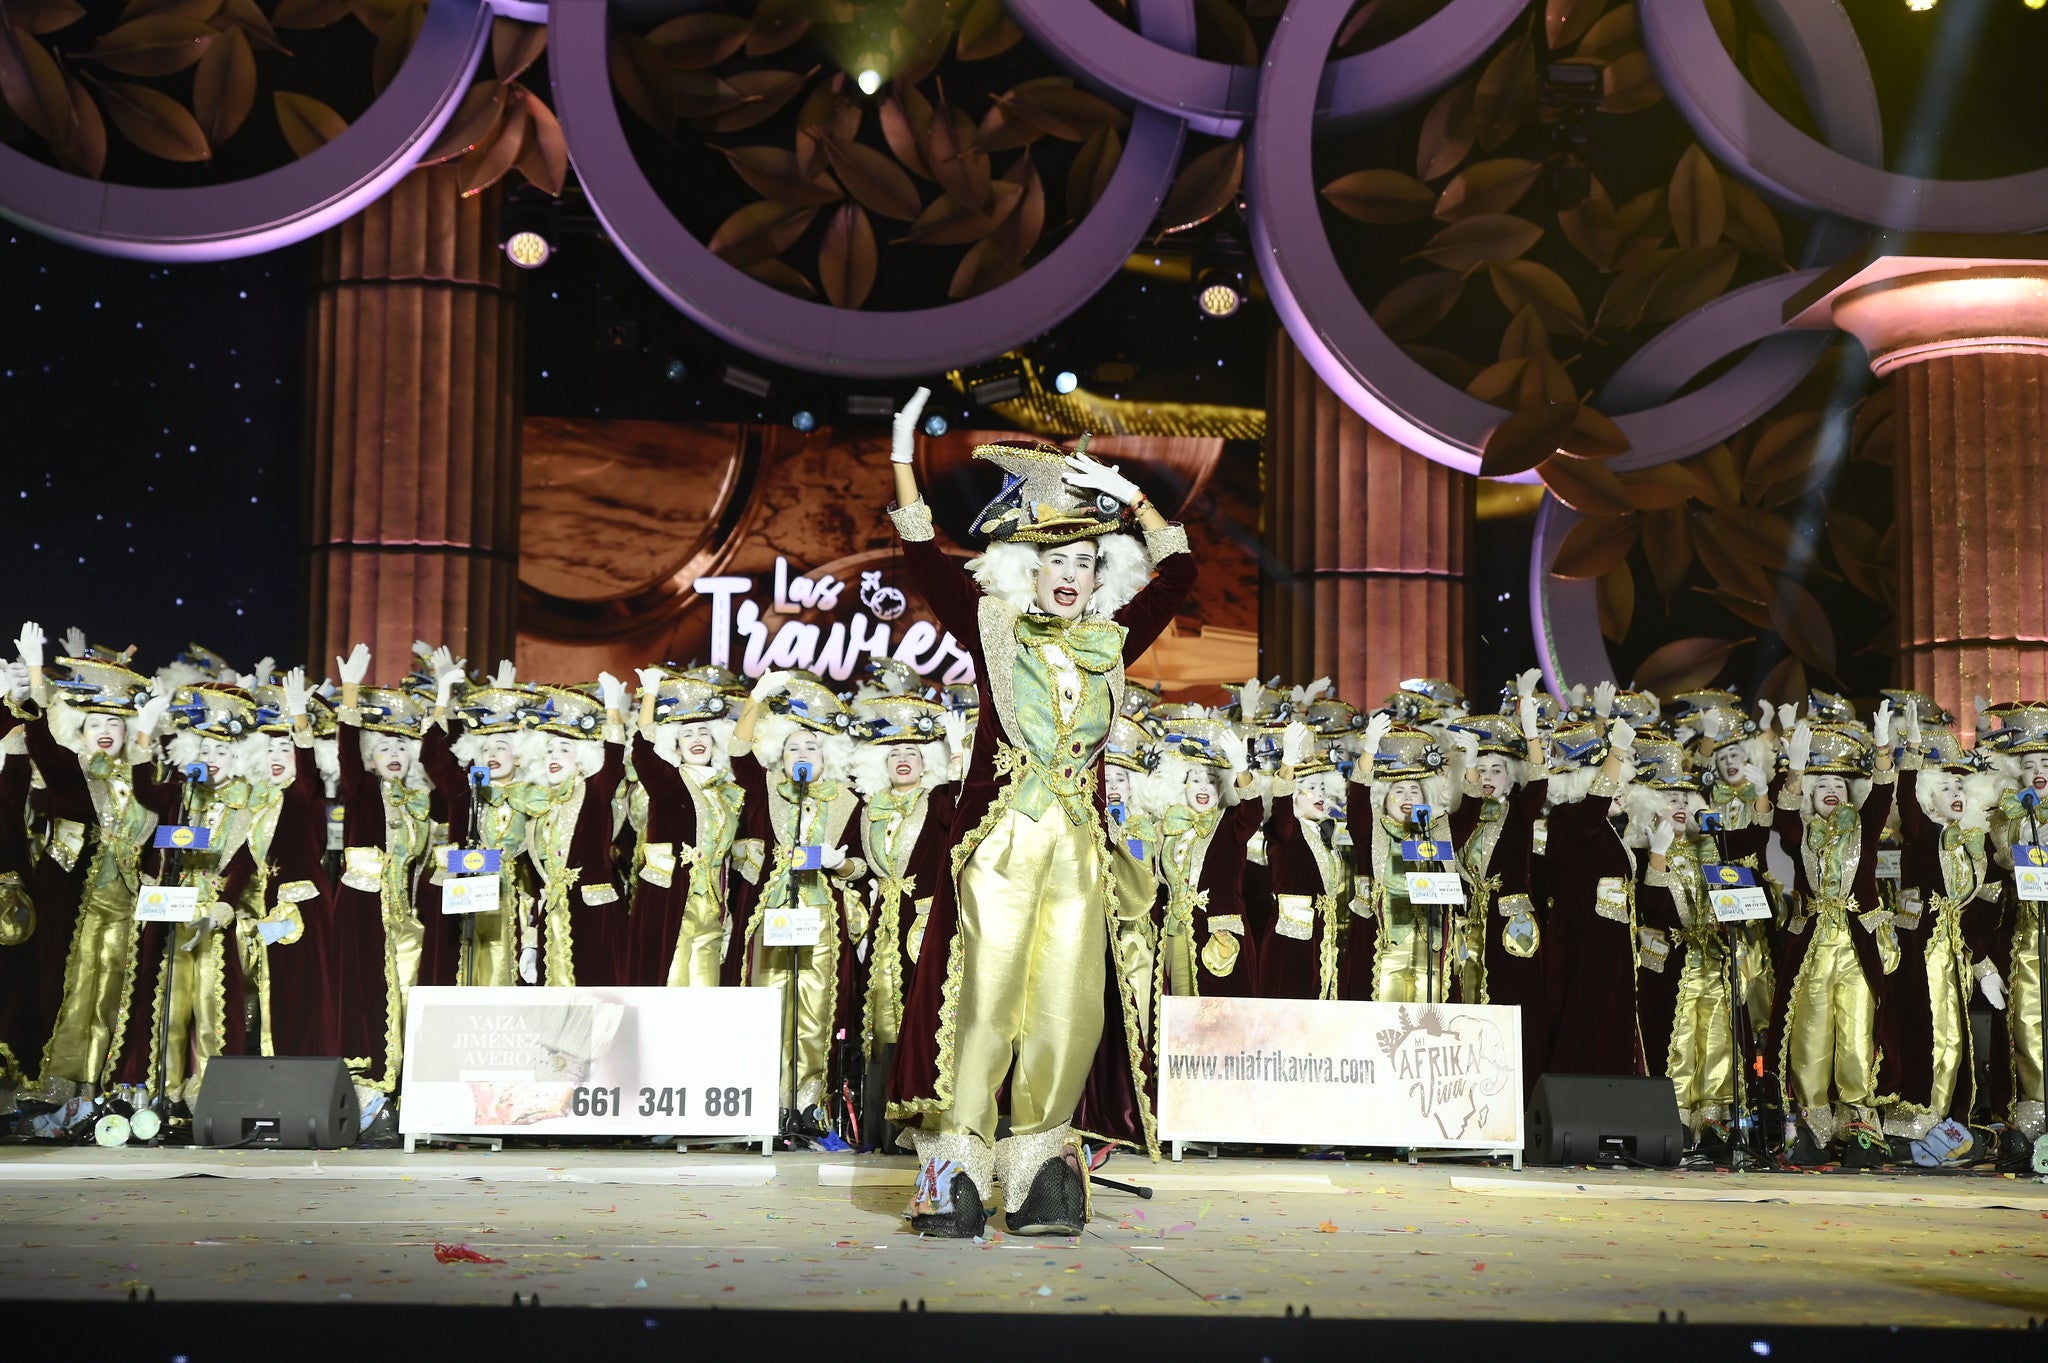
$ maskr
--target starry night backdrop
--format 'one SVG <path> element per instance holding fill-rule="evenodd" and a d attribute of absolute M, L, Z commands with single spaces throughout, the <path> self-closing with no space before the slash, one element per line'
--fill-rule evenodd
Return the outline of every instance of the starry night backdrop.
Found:
<path fill-rule="evenodd" d="M 10 642 L 22 618 L 42 623 L 55 653 L 64 628 L 76 623 L 95 644 L 139 646 L 139 669 L 152 672 L 190 642 L 205 644 L 245 670 L 264 654 L 287 660 L 293 648 L 296 605 L 307 259 L 302 247 L 229 263 L 169 266 L 92 255 L 11 227 L 0 238 L 0 544 L 5 546 L 10 617 L 0 624 Z"/>

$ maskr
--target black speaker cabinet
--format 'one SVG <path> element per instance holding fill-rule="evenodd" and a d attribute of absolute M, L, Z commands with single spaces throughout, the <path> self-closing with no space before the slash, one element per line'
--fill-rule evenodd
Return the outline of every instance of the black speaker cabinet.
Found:
<path fill-rule="evenodd" d="M 1668 1078 L 1649 1078 L 1545 1074 L 1536 1081 L 1527 1115 L 1526 1162 L 1539 1165 L 1636 1164 L 1675 1168 L 1686 1144 L 1686 1131 L 1678 1115 L 1673 1085 Z"/>
<path fill-rule="evenodd" d="M 193 1143 L 197 1146 L 264 1148 L 335 1149 L 353 1144 L 358 1137 L 360 1120 L 357 1097 L 344 1063 L 337 1057 L 267 1057 L 222 1055 L 210 1060 L 193 1111 Z"/>

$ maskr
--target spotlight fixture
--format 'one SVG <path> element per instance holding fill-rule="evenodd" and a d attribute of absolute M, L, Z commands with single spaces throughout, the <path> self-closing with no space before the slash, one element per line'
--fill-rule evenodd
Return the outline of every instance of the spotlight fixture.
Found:
<path fill-rule="evenodd" d="M 942 414 L 935 412 L 926 416 L 922 424 L 923 433 L 930 437 L 938 437 L 946 435 L 950 427 L 947 418 Z"/>
<path fill-rule="evenodd" d="M 505 196 L 500 216 L 500 242 L 507 258 L 514 265 L 524 269 L 538 269 L 552 257 L 560 231 L 559 210 L 556 201 L 536 191 L 523 187 Z"/>
<path fill-rule="evenodd" d="M 1054 376 L 1052 385 L 1056 393 L 1063 395 L 1074 393 L 1078 386 L 1078 376 L 1074 371 L 1064 369 L 1057 372 Z"/>
<path fill-rule="evenodd" d="M 727 386 L 758 398 L 766 398 L 772 385 L 771 380 L 764 375 L 729 363 L 724 367 L 720 381 Z"/>
<path fill-rule="evenodd" d="M 790 422 L 791 426 L 799 432 L 808 434 L 816 429 L 817 421 L 815 414 L 807 409 L 800 409 L 791 415 Z"/>
<path fill-rule="evenodd" d="M 1249 295 L 1249 279 L 1244 269 L 1229 267 L 1210 267 L 1199 272 L 1193 281 L 1193 297 L 1203 317 L 1218 319 L 1230 317 L 1240 310 Z"/>
<path fill-rule="evenodd" d="M 688 376 L 688 366 L 682 358 L 672 357 L 667 360 L 664 370 L 664 376 L 670 384 L 680 385 L 685 382 Z"/>

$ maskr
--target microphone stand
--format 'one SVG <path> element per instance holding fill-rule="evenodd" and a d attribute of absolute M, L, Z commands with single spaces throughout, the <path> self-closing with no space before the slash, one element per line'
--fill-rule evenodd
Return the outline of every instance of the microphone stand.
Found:
<path fill-rule="evenodd" d="M 2048 905 L 2036 902 L 2036 967 L 2037 1034 L 2043 1055 L 2048 1055 Z M 2028 815 L 2030 836 L 2035 844 L 2039 844 L 2038 799 L 2030 789 L 2022 801 Z M 2033 1166 L 2037 1172 L 2048 1163 L 2048 1133 L 2034 1141 Z"/>
<path fill-rule="evenodd" d="M 157 1091 L 151 1098 L 159 1119 L 158 1131 L 147 1144 L 160 1147 L 169 1128 L 172 1104 L 169 1095 L 169 1062 L 171 1022 L 175 993 L 178 923 L 166 923 L 166 948 L 161 1004 L 158 1011 Z M 190 826 L 195 806 L 195 791 L 205 788 L 206 782 L 191 780 L 189 767 L 181 791 L 180 818 L 185 825 Z M 184 869 L 180 850 L 175 845 L 166 849 L 166 870 L 172 883 L 177 884 Z"/>
<path fill-rule="evenodd" d="M 1729 998 L 1730 1044 L 1735 1068 L 1733 1078 L 1734 1127 L 1730 1147 L 1730 1168 L 1734 1173 L 1769 1165 L 1763 1154 L 1753 1147 L 1759 1133 L 1754 1130 L 1749 1093 L 1752 1038 L 1746 1023 L 1746 1010 L 1741 992 L 1741 973 L 1737 965 L 1740 948 L 1739 922 L 1717 923 L 1725 941 L 1727 960 L 1724 970 Z M 1712 813 L 1701 821 L 1716 847 L 1716 864 L 1725 864 L 1725 819 Z"/>
<path fill-rule="evenodd" d="M 785 1001 L 789 1103 L 782 1109 L 780 1143 L 785 1150 L 800 1150 L 806 1146 L 798 1105 L 798 997 L 802 972 L 809 958 L 801 949 L 792 945 L 788 986 Z M 800 886 L 797 859 L 803 843 L 804 816 L 812 770 L 809 762 L 797 762 L 790 773 L 797 792 L 791 845 L 792 853 L 786 874 L 788 910 L 793 914 L 799 903 Z"/>
<path fill-rule="evenodd" d="M 1439 913 L 1449 906 L 1432 903 L 1426 906 L 1427 918 L 1425 923 L 1426 981 L 1425 1003 L 1436 1004 L 1439 955 L 1437 940 Z M 1427 840 L 1433 811 L 1428 805 L 1418 805 L 1411 810 L 1410 827 L 1418 839 Z M 1450 933 L 1446 924 L 1441 940 L 1445 948 L 1449 947 Z M 1427 867 L 1443 869 L 1442 860 L 1426 862 Z M 1404 857 L 1404 867 L 1414 869 L 1421 864 L 1409 861 Z M 1417 907 L 1410 897 L 1411 909 Z M 1448 993 L 1448 980 L 1444 992 Z"/>
<path fill-rule="evenodd" d="M 475 765 L 468 769 L 470 785 L 469 816 L 465 839 L 465 846 L 475 847 L 481 842 L 481 821 L 480 808 L 481 792 L 489 788 L 491 783 L 488 765 Z M 460 952 L 464 988 L 475 985 L 476 926 L 474 913 L 464 913 L 462 917 Z"/>

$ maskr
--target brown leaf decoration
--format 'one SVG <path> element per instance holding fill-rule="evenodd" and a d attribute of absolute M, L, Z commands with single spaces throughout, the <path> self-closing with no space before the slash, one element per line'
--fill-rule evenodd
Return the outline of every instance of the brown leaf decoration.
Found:
<path fill-rule="evenodd" d="M 524 152 L 531 121 L 527 101 L 513 95 L 492 138 L 461 163 L 460 193 L 466 198 L 483 192 L 510 171 Z"/>
<path fill-rule="evenodd" d="M 1076 88 L 1069 77 L 1047 77 L 1025 82 L 993 98 L 1014 114 L 1042 128 L 1048 135 L 1080 143 L 1101 128 L 1110 127 L 1122 130 L 1128 127 L 1129 116 L 1120 109 L 1088 91 Z"/>
<path fill-rule="evenodd" d="M 836 77 L 815 86 L 800 108 L 797 120 L 797 149 L 807 175 L 819 173 L 826 167 L 821 147 L 825 140 L 849 142 L 857 139 L 864 116 L 863 106 L 844 93 L 841 79 Z"/>
<path fill-rule="evenodd" d="M 61 31 L 85 16 L 86 10 L 74 0 L 8 0 L 6 8 L 16 32 L 39 35 Z"/>
<path fill-rule="evenodd" d="M 620 99 L 644 122 L 665 135 L 670 134 L 676 119 L 676 110 L 673 74 L 662 54 L 642 36 L 614 29 L 608 47 L 608 69 L 613 86 Z"/>
<path fill-rule="evenodd" d="M 1552 353 L 1548 333 L 1537 310 L 1531 306 L 1516 310 L 1503 334 L 1499 355 L 1502 360 L 1535 356 L 1550 357 Z"/>
<path fill-rule="evenodd" d="M 1694 553 L 1687 515 L 1683 509 L 1676 507 L 1644 513 L 1642 542 L 1645 557 L 1668 613 L 1670 602 L 1684 580 L 1693 562 Z"/>
<path fill-rule="evenodd" d="M 1162 224 L 1154 242 L 1206 222 L 1232 204 L 1240 189 L 1244 164 L 1243 142 L 1229 142 L 1213 147 L 1199 155 L 1179 172 L 1157 219 Z"/>
<path fill-rule="evenodd" d="M 1786 645 L 1809 669 L 1831 676 L 1837 671 L 1837 646 L 1832 624 L 1824 608 L 1810 591 L 1789 577 L 1776 578 L 1776 592 L 1771 601 L 1771 623 Z"/>
<path fill-rule="evenodd" d="M 1092 209 L 1106 189 L 1121 157 L 1123 146 L 1120 135 L 1115 129 L 1105 128 L 1090 137 L 1081 147 L 1069 168 L 1065 200 L 1069 222 L 1077 222 Z"/>
<path fill-rule="evenodd" d="M 808 72 L 800 73 L 763 69 L 737 72 L 726 83 L 741 99 L 739 106 L 697 122 L 696 126 L 714 133 L 734 133 L 752 128 L 775 116 L 799 93 L 820 68 L 814 67 Z"/>
<path fill-rule="evenodd" d="M 1595 330 L 1628 330 L 1640 324 L 1654 292 L 1664 275 L 1679 259 L 1681 252 L 1675 249 L 1654 250 L 1624 266 L 1609 284 L 1596 311 L 1593 325 Z"/>
<path fill-rule="evenodd" d="M 1483 213 L 1457 220 L 1437 232 L 1415 255 L 1440 267 L 1461 272 L 1520 257 L 1543 238 L 1543 228 L 1525 219 L 1504 213 Z"/>
<path fill-rule="evenodd" d="M 810 281 L 793 267 L 778 259 L 771 258 L 755 262 L 745 267 L 745 273 L 784 292 L 802 298 L 815 298 L 817 291 Z"/>
<path fill-rule="evenodd" d="M 1667 199 L 1674 233 L 1680 248 L 1692 248 L 1710 245 L 1720 240 L 1726 219 L 1726 206 L 1720 174 L 1696 142 L 1682 154 L 1671 178 Z"/>
<path fill-rule="evenodd" d="M 839 201 L 844 196 L 839 185 L 828 176 L 804 177 L 795 154 L 778 148 L 762 146 L 714 148 L 725 156 L 732 168 L 749 187 L 769 200 L 790 209 L 814 208 Z"/>
<path fill-rule="evenodd" d="M 1547 405 L 1522 409 L 1507 417 L 1488 434 L 1482 450 L 1480 474 L 1485 477 L 1507 477 L 1535 468 L 1554 457 L 1559 440 L 1570 425 L 1576 403 Z M 1624 506 L 1591 514 L 1617 514 L 1628 509 Z"/>
<path fill-rule="evenodd" d="M 1744 249 L 1786 269 L 1792 268 L 1786 257 L 1782 230 L 1774 212 L 1762 198 L 1735 177 L 1722 173 L 1719 178 L 1728 210 L 1723 230 L 1728 239 Z"/>
<path fill-rule="evenodd" d="M 1465 386 L 1465 391 L 1476 398 L 1511 410 L 1521 407 L 1518 396 L 1523 375 L 1529 369 L 1529 356 L 1504 356 L 1501 360 L 1480 371 Z"/>
<path fill-rule="evenodd" d="M 973 147 L 976 127 L 963 112 L 943 98 L 934 108 L 925 150 L 925 159 L 934 177 L 945 191 L 960 204 L 980 212 L 987 207 L 991 174 L 988 157 Z"/>
<path fill-rule="evenodd" d="M 918 192 L 908 173 L 887 155 L 862 143 L 828 141 L 822 144 L 829 163 L 850 196 L 870 212 L 882 217 L 908 222 L 914 221 L 920 215 L 922 204 Z"/>
<path fill-rule="evenodd" d="M 1571 579 L 1589 579 L 1603 576 L 1623 562 L 1635 546 L 1640 530 L 1640 520 L 1634 513 L 1615 516 L 1589 516 L 1581 519 L 1567 534 L 1550 567 L 1551 575 Z"/>
<path fill-rule="evenodd" d="M 1851 586 L 1867 597 L 1881 601 L 1887 599 L 1886 585 L 1889 565 L 1885 562 L 1879 534 L 1869 523 L 1849 513 L 1831 509 L 1827 514 L 1826 526 L 1828 541 L 1836 563 Z"/>
<path fill-rule="evenodd" d="M 928 136 L 932 115 L 931 105 L 915 87 L 906 87 L 884 99 L 878 110 L 878 117 L 886 143 L 901 164 L 913 173 L 928 180 L 935 179 L 925 161 L 923 147 Z"/>
<path fill-rule="evenodd" d="M 354 7 L 354 0 L 281 0 L 271 15 L 271 21 L 277 28 L 291 30 L 314 30 L 326 28 L 348 16 Z"/>
<path fill-rule="evenodd" d="M 1695 475 L 1701 486 L 1696 498 L 1708 507 L 1723 507 L 1738 504 L 1741 492 L 1740 473 L 1733 453 L 1725 443 L 1716 445 L 1684 462 Z"/>
<path fill-rule="evenodd" d="M 253 0 L 225 0 L 209 23 L 220 32 L 230 27 L 239 28 L 253 45 L 290 56 L 289 51 L 279 39 L 271 22 Z"/>
<path fill-rule="evenodd" d="M 1691 637 L 1673 641 L 1655 650 L 1638 665 L 1634 678 L 1634 687 L 1666 696 L 1707 687 L 1715 681 L 1735 650 L 1748 640 L 1731 641 L 1708 637 Z"/>
<path fill-rule="evenodd" d="M 1587 197 L 1580 205 L 1558 212 L 1559 227 L 1568 241 L 1593 265 L 1604 272 L 1613 268 L 1620 241 L 1616 212 L 1606 190 L 1597 177 L 1592 177 Z"/>
<path fill-rule="evenodd" d="M 1721 242 L 1716 244 L 1681 250 L 1676 260 L 1660 275 L 1652 289 L 1644 310 L 1644 319 L 1651 321 L 1671 321 L 1688 313 L 1717 297 L 1726 290 L 1739 263 L 1739 249 L 1733 243 Z"/>
<path fill-rule="evenodd" d="M 1603 15 L 1589 28 L 1574 55 L 1581 59 L 1605 63 L 1632 52 L 1641 52 L 1641 41 L 1635 6 L 1626 4 Z"/>
<path fill-rule="evenodd" d="M 1626 638 L 1632 621 L 1636 599 L 1636 585 L 1633 571 L 1625 560 L 1600 579 L 1596 594 L 1597 605 L 1603 636 L 1618 644 Z"/>
<path fill-rule="evenodd" d="M 710 69 L 730 57 L 746 43 L 750 30 L 748 19 L 713 11 L 686 14 L 662 23 L 646 35 L 646 40 L 659 51 L 674 69 L 698 71 Z"/>
<path fill-rule="evenodd" d="M 384 28 L 402 9 L 407 0 L 354 0 L 350 10 L 363 26 L 373 35 L 381 35 Z"/>
<path fill-rule="evenodd" d="M 1442 347 L 1416 343 L 1405 343 L 1400 346 L 1402 351 L 1436 377 L 1456 388 L 1475 382 L 1481 371 L 1480 367 L 1465 357 Z"/>
<path fill-rule="evenodd" d="M 217 38 L 195 69 L 192 108 L 209 145 L 218 147 L 237 131 L 253 108 L 257 85 L 257 72 L 253 52 L 246 34 L 238 27 L 229 28 Z"/>
<path fill-rule="evenodd" d="M 977 243 L 964 255 L 950 281 L 948 296 L 956 300 L 978 295 L 1017 277 L 1022 271 L 1001 248 L 996 237 L 991 236 Z"/>
<path fill-rule="evenodd" d="M 1433 210 L 1434 216 L 1447 222 L 1482 213 L 1502 213 L 1513 207 L 1536 182 L 1542 172 L 1540 163 L 1524 158 L 1497 158 L 1475 163 L 1454 177 L 1444 188 Z"/>
<path fill-rule="evenodd" d="M 817 211 L 813 209 L 798 210 L 764 200 L 742 206 L 723 222 L 707 244 L 709 250 L 727 263 L 745 268 L 780 255 L 792 245 L 809 226 Z"/>
<path fill-rule="evenodd" d="M 1321 193 L 1336 209 L 1355 220 L 1374 225 L 1389 225 L 1415 221 L 1428 216 L 1438 194 L 1421 181 L 1398 171 L 1383 169 L 1368 169 L 1350 173 L 1322 187 Z"/>
<path fill-rule="evenodd" d="M 1632 447 L 1626 436 L 1613 420 L 1589 405 L 1581 404 L 1575 417 L 1572 429 L 1564 436 L 1563 447 L 1566 452 L 1588 459 L 1608 459 L 1628 451 Z"/>
<path fill-rule="evenodd" d="M 97 105 L 79 78 L 67 70 L 64 76 L 72 108 L 72 123 L 69 135 L 52 149 L 61 166 L 95 180 L 103 173 L 108 147 L 106 128 Z"/>
<path fill-rule="evenodd" d="M 955 53 L 962 62 L 992 58 L 1008 50 L 1022 39 L 1023 32 L 1010 17 L 1003 0 L 973 0 L 972 5 L 960 19 Z"/>
<path fill-rule="evenodd" d="M 1766 423 L 1751 449 L 1743 471 L 1743 495 L 1750 500 L 1760 500 L 1765 492 L 1781 482 L 1803 476 L 1817 451 L 1822 412 L 1807 410 L 1776 418 Z"/>
<path fill-rule="evenodd" d="M 1042 129 L 1022 118 L 1011 115 L 1003 105 L 991 103 L 977 130 L 975 144 L 980 151 L 992 155 L 1028 146 L 1045 136 Z"/>
<path fill-rule="evenodd" d="M 72 134 L 75 119 L 65 74 L 47 48 L 30 37 L 19 34 L 12 24 L 0 15 L 0 96 L 23 125 L 54 147 L 65 142 Z"/>
<path fill-rule="evenodd" d="M 1626 54 L 1605 66 L 1603 73 L 1603 99 L 1599 107 L 1600 112 L 1611 114 L 1633 113 L 1652 106 L 1664 97 L 1645 52 L 1637 51 Z"/>
<path fill-rule="evenodd" d="M 1563 49 L 1582 38 L 1607 8 L 1609 0 L 1547 0 L 1545 8 L 1546 43 L 1554 52 Z"/>
<path fill-rule="evenodd" d="M 381 93 L 396 76 L 415 42 L 426 15 L 426 0 L 409 0 L 386 25 L 378 38 L 372 64 L 372 82 L 374 92 Z"/>
<path fill-rule="evenodd" d="M 162 76 L 182 71 L 199 61 L 216 36 L 215 31 L 203 22 L 171 14 L 155 14 L 120 25 L 104 35 L 83 57 L 122 74 L 138 76 Z"/>
<path fill-rule="evenodd" d="M 1749 559 L 1774 571 L 1784 571 L 1796 533 L 1792 524 L 1783 517 L 1763 509 L 1738 505 L 1713 509 L 1710 516 L 1725 543 Z"/>
<path fill-rule="evenodd" d="M 1698 483 L 1681 463 L 1671 463 L 1644 469 L 1619 473 L 1617 477 L 1634 507 L 1643 511 L 1656 511 L 1681 505 L 1698 491 Z"/>
<path fill-rule="evenodd" d="M 515 21 L 500 16 L 493 19 L 491 42 L 493 70 L 500 83 L 509 83 L 521 76 L 544 52 L 547 44 L 548 30 L 545 25 Z"/>
<path fill-rule="evenodd" d="M 1722 533 L 1724 527 L 1715 520 L 1712 512 L 1691 507 L 1689 514 L 1695 550 L 1705 568 L 1719 586 L 1739 596 L 1760 602 L 1768 599 L 1770 592 L 1769 579 L 1763 567 L 1730 545 Z"/>
<path fill-rule="evenodd" d="M 671 74 L 675 116 L 679 119 L 710 120 L 744 108 L 747 102 L 737 88 L 724 79 L 706 71 L 679 71 Z"/>
<path fill-rule="evenodd" d="M 1637 264 L 1653 255 L 1662 247 L 1670 229 L 1666 189 L 1659 187 L 1639 193 L 1615 210 L 1615 222 L 1618 241 L 1614 260 L 1608 268 L 1622 268 Z"/>
<path fill-rule="evenodd" d="M 1738 619 L 1759 629 L 1772 629 L 1770 607 L 1761 601 L 1756 601 L 1724 589 L 1695 588 L 1700 594 L 1709 598 L 1728 611 Z"/>
<path fill-rule="evenodd" d="M 1419 338 L 1446 318 L 1462 296 L 1468 277 L 1460 274 L 1433 272 L 1395 284 L 1372 311 L 1373 321 L 1393 339 L 1399 341 Z"/>
<path fill-rule="evenodd" d="M 992 207 L 987 211 L 972 209 L 945 193 L 926 206 L 907 234 L 897 242 L 935 245 L 960 245 L 978 242 L 994 233 L 1022 199 L 1022 188 L 1008 181 L 996 181 L 992 188 Z"/>
<path fill-rule="evenodd" d="M 1608 516 L 1625 514 L 1631 510 L 1630 504 L 1614 473 L 1600 462 L 1559 452 L 1537 466 L 1537 472 L 1554 496 L 1583 515 Z"/>
<path fill-rule="evenodd" d="M 202 22 L 208 22 L 222 6 L 222 0 L 129 0 L 122 8 L 120 19 L 125 22 L 152 14 L 167 13 Z M 18 5 L 22 0 L 14 0 Z"/>
<path fill-rule="evenodd" d="M 568 168 L 568 155 L 565 138 L 555 115 L 542 98 L 522 85 L 515 85 L 515 89 L 528 118 L 528 131 L 516 165 L 526 180 L 552 197 L 561 196 Z"/>
<path fill-rule="evenodd" d="M 1487 266 L 1488 275 L 1503 306 L 1513 313 L 1524 307 L 1534 307 L 1548 329 L 1555 333 L 1584 334 L 1587 329 L 1581 305 L 1567 283 L 1548 267 L 1529 260 L 1508 260 Z"/>
<path fill-rule="evenodd" d="M 1046 209 L 1043 183 L 1029 154 L 1019 158 L 1004 175 L 1001 182 L 1018 185 L 1022 193 L 1016 207 L 1004 219 L 990 240 L 1006 262 L 1020 269 L 1038 243 L 1045 223 Z"/>
<path fill-rule="evenodd" d="M 746 52 L 749 57 L 757 58 L 783 51 L 802 39 L 808 31 L 815 6 L 812 0 L 763 0 L 755 7 L 746 43 Z"/>
<path fill-rule="evenodd" d="M 432 165 L 465 154 L 490 137 L 496 128 L 507 100 L 504 85 L 492 78 L 483 78 L 473 83 L 440 136 L 420 161 L 420 165 Z"/>
<path fill-rule="evenodd" d="M 1565 367 L 1553 357 L 1546 354 L 1531 357 L 1520 378 L 1513 405 L 1519 410 L 1555 404 L 1579 405 L 1579 396 Z M 1563 446 L 1568 449 L 1573 437 L 1569 430 L 1563 438 Z M 1574 427 L 1580 418 L 1575 416 Z"/>
<path fill-rule="evenodd" d="M 1490 60 L 1475 89 L 1474 114 L 1481 150 L 1491 150 L 1501 145 L 1536 113 L 1536 83 L 1535 58 L 1528 28 L 1520 31 Z"/>
<path fill-rule="evenodd" d="M 1199 55 L 1205 59 L 1236 65 L 1257 66 L 1260 54 L 1257 38 L 1242 13 L 1225 0 L 1196 0 L 1195 12 Z"/>
<path fill-rule="evenodd" d="M 1776 706 L 1784 704 L 1804 705 L 1811 692 L 1811 685 L 1804 665 L 1796 656 L 1787 654 L 1766 676 L 1757 689 L 1757 698 Z"/>
<path fill-rule="evenodd" d="M 167 161 L 196 162 L 210 159 L 211 152 L 202 129 L 189 112 L 173 98 L 153 88 L 125 82 L 108 81 L 99 85 L 108 115 L 125 138 L 142 151 Z"/>
<path fill-rule="evenodd" d="M 867 214 L 857 204 L 844 204 L 834 211 L 827 224 L 819 249 L 818 269 L 820 282 L 828 301 L 840 308 L 859 308 L 873 287 L 878 267 L 878 248 Z"/>
<path fill-rule="evenodd" d="M 1473 112 L 1474 82 L 1464 81 L 1444 91 L 1433 104 L 1424 122 L 1418 143 L 1417 174 L 1423 181 L 1434 180 L 1453 171 L 1469 154 L 1476 139 L 1476 125 Z"/>

